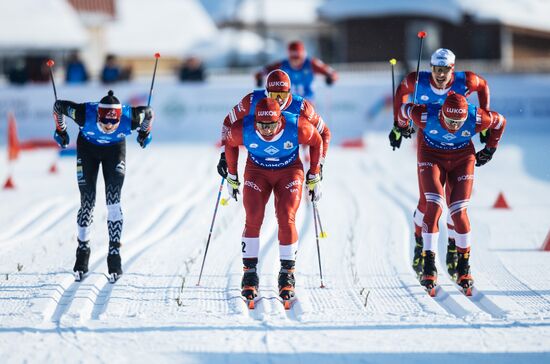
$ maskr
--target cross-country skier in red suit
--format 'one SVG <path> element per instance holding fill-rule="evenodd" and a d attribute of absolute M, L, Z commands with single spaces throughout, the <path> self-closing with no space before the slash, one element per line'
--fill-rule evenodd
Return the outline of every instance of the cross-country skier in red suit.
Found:
<path fill-rule="evenodd" d="M 265 207 L 273 191 L 278 228 L 279 251 L 281 266 L 278 278 L 278 284 L 281 298 L 287 300 L 293 297 L 295 284 L 294 269 L 298 246 L 298 235 L 295 224 L 295 216 L 301 200 L 304 177 L 303 166 L 299 156 L 299 145 L 306 145 L 310 146 L 311 162 L 306 178 L 306 186 L 312 198 L 317 201 L 321 197 L 320 184 L 320 161 L 323 145 L 321 137 L 317 130 L 305 117 L 282 111 L 277 101 L 270 98 L 263 98 L 256 104 L 254 113 L 234 122 L 229 129 L 226 147 L 226 154 L 228 165 L 227 183 L 230 195 L 236 200 L 239 193 L 238 162 L 239 146 L 244 145 L 249 152 L 244 172 L 243 202 L 246 214 L 245 226 L 242 238 L 242 245 L 244 272 L 242 280 L 242 295 L 248 299 L 253 299 L 257 294 L 259 279 L 256 269 L 260 242 L 260 230 L 264 217 Z"/>
<path fill-rule="evenodd" d="M 221 136 L 221 150 L 220 159 L 217 168 L 219 175 L 225 178 L 227 175 L 227 164 L 225 154 L 225 148 L 228 130 L 230 129 L 231 125 L 249 115 L 253 114 L 255 106 L 259 100 L 267 96 L 277 101 L 282 111 L 288 112 L 305 118 L 317 129 L 323 140 L 323 150 L 321 158 L 321 175 L 331 136 L 330 130 L 322 118 L 316 111 L 312 103 L 300 96 L 290 92 L 291 88 L 291 82 L 289 76 L 283 71 L 278 69 L 270 72 L 267 78 L 265 88 L 256 90 L 248 94 L 236 105 L 231 110 L 228 115 L 224 118 Z"/>
<path fill-rule="evenodd" d="M 445 203 L 444 192 L 444 185 L 450 186 L 450 195 L 448 199 L 449 213 L 454 223 L 456 247 L 458 252 L 457 283 L 466 290 L 472 287 L 473 279 L 470 273 L 469 261 L 471 233 L 467 210 L 474 180 L 474 165 L 481 166 L 491 160 L 506 125 L 506 119 L 497 112 L 484 110 L 468 103 L 464 96 L 451 92 L 443 104 L 404 104 L 398 111 L 397 129 L 406 133 L 410 128 L 409 119 L 423 132 L 418 141 L 418 175 L 426 201 L 426 208 L 422 222 L 423 254 L 424 259 L 421 284 L 428 289 L 434 288 L 437 281 L 437 271 L 435 265 L 435 254 L 434 250 L 438 240 L 438 221 Z M 490 128 L 491 132 L 484 148 L 476 153 L 471 139 L 475 134 Z"/>
<path fill-rule="evenodd" d="M 440 48 L 434 52 L 431 58 L 431 72 L 421 71 L 418 78 L 417 99 L 417 104 L 443 103 L 449 90 L 467 97 L 473 92 L 477 92 L 480 108 L 489 111 L 490 99 L 489 87 L 485 79 L 470 71 L 458 72 L 454 70 L 456 56 L 448 49 Z M 422 247 L 421 224 L 426 206 L 426 200 L 419 180 L 419 201 L 413 219 L 415 226 L 415 251 L 413 261 L 413 267 L 419 275 L 422 270 Z M 416 72 L 410 72 L 397 88 L 394 100 L 394 120 L 396 120 L 401 105 L 408 102 L 408 98 L 412 99 L 415 90 Z M 449 236 L 446 259 L 448 273 L 456 279 L 457 261 L 457 252 L 455 242 L 453 222 L 451 218 L 447 217 Z M 400 147 L 402 137 L 396 128 L 390 132 L 390 145 L 395 149 Z M 485 144 L 489 132 L 485 130 L 480 133 L 480 140 Z M 418 139 L 422 139 L 422 133 L 420 129 Z M 447 190 L 445 195 L 449 196 L 451 192 Z M 403 137 L 409 137 L 406 133 Z"/>
<path fill-rule="evenodd" d="M 294 41 L 289 43 L 288 48 L 288 58 L 279 62 L 268 65 L 255 74 L 257 86 L 261 88 L 263 77 L 276 69 L 281 69 L 289 75 L 292 82 L 292 93 L 299 95 L 311 101 L 314 99 L 314 94 L 311 86 L 313 82 L 315 74 L 319 74 L 324 75 L 326 84 L 330 86 L 338 79 L 338 74 L 330 67 L 317 58 L 307 56 L 304 44 L 300 41 Z"/>

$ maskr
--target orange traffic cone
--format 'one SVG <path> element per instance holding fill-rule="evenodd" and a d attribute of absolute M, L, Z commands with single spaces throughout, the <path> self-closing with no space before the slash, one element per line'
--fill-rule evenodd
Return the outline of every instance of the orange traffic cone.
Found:
<path fill-rule="evenodd" d="M 11 176 L 10 174 L 7 179 L 3 186 L 3 189 L 14 189 L 15 187 L 15 185 Z"/>
<path fill-rule="evenodd" d="M 544 251 L 550 251 L 550 231 L 549 231 L 546 237 L 541 249 Z"/>
<path fill-rule="evenodd" d="M 493 206 L 493 208 L 506 209 L 510 209 L 510 207 L 507 202 L 502 192 L 500 192 Z"/>

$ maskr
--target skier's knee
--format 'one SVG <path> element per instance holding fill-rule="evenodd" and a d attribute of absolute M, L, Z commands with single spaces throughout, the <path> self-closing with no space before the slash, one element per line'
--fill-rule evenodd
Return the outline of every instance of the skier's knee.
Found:
<path fill-rule="evenodd" d="M 122 220 L 123 218 L 122 209 L 121 211 L 120 203 L 117 203 L 113 204 L 108 204 L 107 207 L 108 213 L 107 220 L 111 221 L 115 221 Z"/>

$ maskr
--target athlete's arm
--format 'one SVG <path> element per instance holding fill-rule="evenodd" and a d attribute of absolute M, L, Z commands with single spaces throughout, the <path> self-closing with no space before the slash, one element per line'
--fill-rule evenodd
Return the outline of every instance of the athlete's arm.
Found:
<path fill-rule="evenodd" d="M 324 160 L 326 156 L 328 149 L 331 137 L 331 133 L 329 128 L 326 124 L 322 118 L 316 111 L 312 103 L 304 99 L 301 108 L 300 116 L 306 118 L 317 130 L 321 136 L 323 145 L 322 160 Z"/>
<path fill-rule="evenodd" d="M 249 93 L 244 97 L 242 99 L 238 104 L 233 107 L 229 113 L 224 119 L 222 126 L 221 135 L 221 151 L 223 154 L 227 142 L 227 138 L 229 130 L 233 124 L 237 121 L 242 119 L 249 114 L 253 94 Z"/>
<path fill-rule="evenodd" d="M 477 92 L 478 99 L 481 110 L 482 109 L 489 111 L 490 107 L 490 93 L 488 84 L 486 80 L 482 77 L 472 72 L 468 71 L 465 72 L 466 78 L 466 84 L 468 91 L 468 93 Z"/>
<path fill-rule="evenodd" d="M 71 101 L 63 100 L 57 100 L 54 104 L 54 113 L 61 114 L 67 116 L 72 119 L 80 126 L 84 126 L 85 123 L 86 105 L 85 103 L 75 103 Z M 59 125 L 56 125 L 59 131 Z"/>
<path fill-rule="evenodd" d="M 393 104 L 394 114 L 394 121 L 398 120 L 399 110 L 403 103 L 407 103 L 409 94 L 414 93 L 414 89 L 416 80 L 416 72 L 411 72 L 402 81 L 397 88 L 394 100 L 394 106 Z"/>
<path fill-rule="evenodd" d="M 243 120 L 239 120 L 233 123 L 228 131 L 227 136 L 225 148 L 225 153 L 227 164 L 228 169 L 228 173 L 233 175 L 237 175 L 238 168 L 239 148 L 240 145 L 243 145 Z"/>
<path fill-rule="evenodd" d="M 500 114 L 496 112 L 492 111 L 486 111 L 482 109 L 478 108 L 477 111 L 478 115 L 477 116 L 481 121 L 476 124 L 476 132 L 480 132 L 483 130 L 488 129 L 492 130 L 486 144 L 486 147 L 491 148 L 497 148 L 498 144 L 506 126 L 506 119 Z"/>
<path fill-rule="evenodd" d="M 314 174 L 318 174 L 320 171 L 320 158 L 322 154 L 323 142 L 321 137 L 317 130 L 304 117 L 299 117 L 298 124 L 298 140 L 299 144 L 306 145 L 310 145 L 310 173 Z"/>
<path fill-rule="evenodd" d="M 322 74 L 326 76 L 328 81 L 329 78 L 331 80 L 330 81 L 326 83 L 330 84 L 335 81 L 338 80 L 338 75 L 336 71 L 331 67 L 319 59 L 317 58 L 313 58 L 312 56 L 311 60 L 312 68 L 314 73 L 317 74 Z"/>
<path fill-rule="evenodd" d="M 427 114 L 427 109 L 426 105 L 422 104 L 415 104 L 410 103 L 406 104 L 403 104 L 399 110 L 398 118 L 397 122 L 400 129 L 405 129 L 409 128 L 409 120 L 412 120 L 417 127 L 424 129 L 426 124 Z"/>

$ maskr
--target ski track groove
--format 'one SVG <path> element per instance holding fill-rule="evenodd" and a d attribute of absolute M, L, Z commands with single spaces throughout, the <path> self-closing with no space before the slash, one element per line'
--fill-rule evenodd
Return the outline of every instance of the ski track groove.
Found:
<path fill-rule="evenodd" d="M 39 297 L 38 301 L 33 304 L 33 313 L 37 314 L 44 320 L 50 320 L 59 324 L 61 318 L 67 311 L 73 303 L 75 299 L 82 299 L 84 308 L 89 310 L 89 305 L 94 302 L 99 292 L 98 283 L 106 279 L 106 269 L 103 274 L 95 273 L 95 271 L 106 259 L 107 253 L 104 253 L 91 260 L 90 271 L 85 279 L 81 282 L 74 282 L 74 277 L 67 275 L 55 286 L 59 287 L 50 294 L 44 295 Z M 187 193 L 187 189 L 184 189 L 175 196 L 165 198 L 156 211 L 167 210 L 177 204 L 174 201 Z M 142 228 L 141 233 L 146 231 L 158 220 L 146 220 L 148 224 L 142 225 L 138 225 Z M 139 234 L 139 229 L 138 232 L 123 239 L 124 245 L 136 238 Z M 85 318 L 77 312 L 74 317 L 81 319 Z M 79 291 L 85 292 L 82 296 Z M 147 169 L 147 164 L 143 170 Z M 139 176 L 139 168 L 137 172 Z M 161 211 L 158 215 L 162 215 Z"/>

